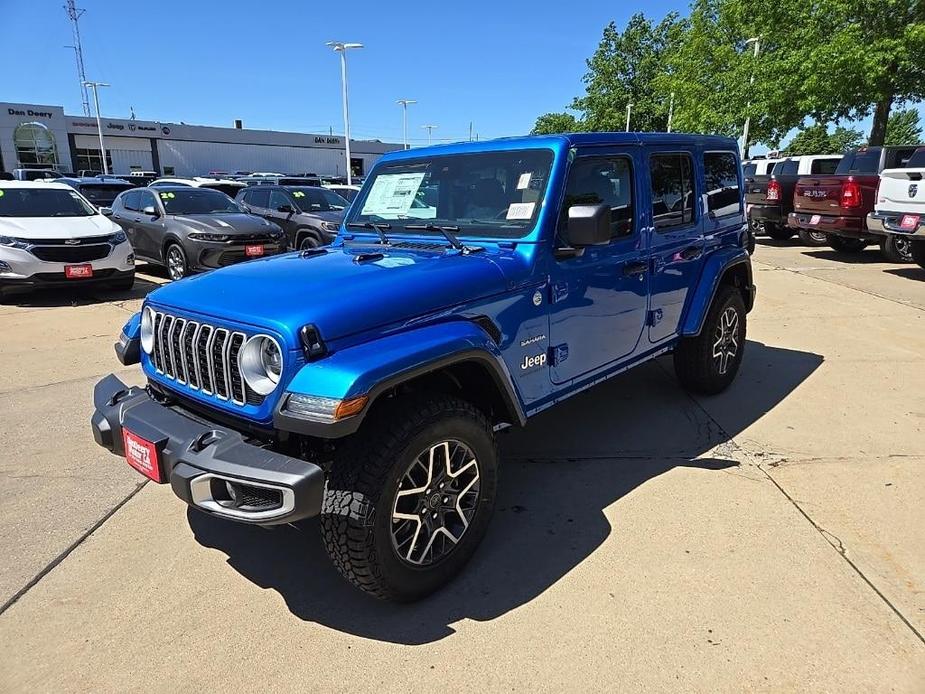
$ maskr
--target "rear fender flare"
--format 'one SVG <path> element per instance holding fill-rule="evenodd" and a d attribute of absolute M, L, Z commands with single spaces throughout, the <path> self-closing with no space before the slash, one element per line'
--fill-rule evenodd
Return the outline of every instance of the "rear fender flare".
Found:
<path fill-rule="evenodd" d="M 681 335 L 685 337 L 699 335 L 707 314 L 726 273 L 733 268 L 737 270 L 741 266 L 747 277 L 743 291 L 747 311 L 752 309 L 751 300 L 753 283 L 751 263 L 747 251 L 741 248 L 725 248 L 712 253 L 705 262 L 700 278 L 691 298 L 682 324 Z"/>

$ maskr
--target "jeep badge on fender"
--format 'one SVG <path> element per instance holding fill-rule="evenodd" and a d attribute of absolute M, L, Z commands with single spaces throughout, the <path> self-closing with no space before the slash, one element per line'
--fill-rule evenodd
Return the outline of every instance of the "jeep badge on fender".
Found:
<path fill-rule="evenodd" d="M 115 351 L 123 364 L 141 363 L 147 384 L 130 388 L 112 374 L 95 385 L 92 427 L 96 441 L 200 511 L 220 518 L 270 527 L 318 515 L 324 546 L 341 574 L 360 589 L 379 598 L 408 602 L 434 592 L 462 570 L 484 536 L 498 496 L 498 430 L 526 424 L 532 416 L 628 368 L 671 352 L 680 385 L 699 393 L 716 394 L 729 387 L 739 369 L 746 345 L 746 320 L 754 299 L 738 148 L 733 139 L 710 136 L 620 132 L 528 137 L 392 151 L 379 160 L 348 210 L 333 244 L 243 263 L 157 288 L 124 327 Z"/>

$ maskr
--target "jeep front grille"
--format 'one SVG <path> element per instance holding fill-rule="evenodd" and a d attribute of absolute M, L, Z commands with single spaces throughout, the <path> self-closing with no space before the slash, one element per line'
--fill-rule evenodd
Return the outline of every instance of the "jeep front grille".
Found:
<path fill-rule="evenodd" d="M 239 369 L 237 357 L 247 338 L 244 333 L 230 330 L 156 311 L 154 321 L 154 347 L 151 357 L 155 370 L 166 377 L 201 393 L 223 400 L 229 400 L 237 405 L 258 404 L 264 399 L 246 386 Z"/>

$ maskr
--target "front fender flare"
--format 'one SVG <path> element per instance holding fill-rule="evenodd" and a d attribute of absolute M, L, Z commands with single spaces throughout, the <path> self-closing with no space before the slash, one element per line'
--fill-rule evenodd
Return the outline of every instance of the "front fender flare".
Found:
<path fill-rule="evenodd" d="M 287 391 L 274 412 L 274 425 L 277 429 L 323 438 L 339 438 L 353 433 L 358 429 L 373 403 L 380 394 L 406 381 L 453 364 L 474 361 L 485 367 L 492 376 L 512 418 L 522 425 L 527 421 L 522 405 L 509 372 L 494 341 L 481 327 L 467 320 L 456 320 L 406 331 L 336 351 L 326 358 L 304 365 L 288 384 Z M 344 400 L 364 395 L 370 399 L 363 410 L 356 415 L 334 423 L 320 423 L 292 416 L 285 411 L 286 402 L 292 393 Z"/>
<path fill-rule="evenodd" d="M 690 301 L 682 324 L 681 335 L 686 337 L 699 335 L 705 319 L 725 273 L 731 268 L 742 265 L 745 267 L 747 276 L 746 286 L 741 288 L 749 298 L 754 295 L 750 257 L 744 248 L 724 248 L 711 254 L 705 262 L 699 281 Z M 746 298 L 746 311 L 751 309 L 751 299 Z"/>

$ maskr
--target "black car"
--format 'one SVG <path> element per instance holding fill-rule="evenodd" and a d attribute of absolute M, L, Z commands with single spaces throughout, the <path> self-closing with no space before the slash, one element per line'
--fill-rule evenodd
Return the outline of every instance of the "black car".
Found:
<path fill-rule="evenodd" d="M 133 189 L 132 185 L 115 177 L 95 176 L 93 177 L 68 177 L 56 179 L 56 182 L 67 184 L 78 191 L 97 208 L 111 206 L 118 195 L 124 191 Z"/>
<path fill-rule="evenodd" d="M 137 188 L 121 193 L 109 209 L 103 211 L 123 228 L 139 258 L 166 267 L 170 278 L 176 280 L 196 271 L 211 269 L 258 257 L 276 254 L 285 250 L 286 242 L 283 230 L 272 222 L 247 213 L 233 200 L 220 191 L 184 186 L 151 188 Z"/>
<path fill-rule="evenodd" d="M 248 211 L 276 223 L 285 231 L 290 248 L 302 250 L 329 244 L 336 237 L 349 202 L 332 191 L 324 188 L 309 186 L 282 186 L 260 185 L 246 188 L 239 192 L 235 199 Z"/>

